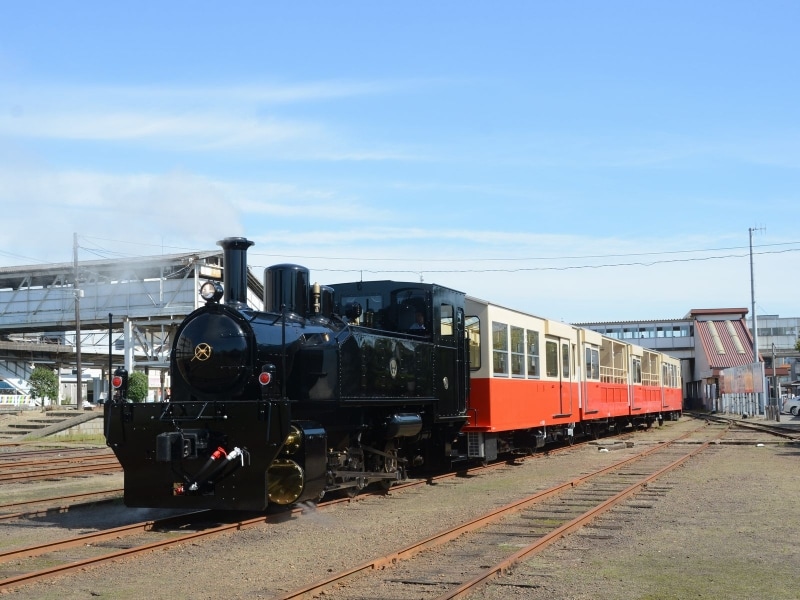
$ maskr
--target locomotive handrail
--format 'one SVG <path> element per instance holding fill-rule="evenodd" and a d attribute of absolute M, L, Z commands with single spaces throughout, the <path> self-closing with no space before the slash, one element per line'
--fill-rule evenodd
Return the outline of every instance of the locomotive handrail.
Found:
<path fill-rule="evenodd" d="M 174 401 L 168 403 L 158 420 L 162 421 L 182 422 L 205 419 L 213 419 L 218 415 L 206 416 L 204 414 L 210 402 L 208 401 L 204 401 L 197 414 L 193 416 L 188 414 L 186 410 L 187 405 L 201 404 L 195 401 L 187 402 L 180 402 Z M 179 416 L 172 414 L 168 414 L 174 406 L 178 406 L 184 409 L 184 416 Z"/>

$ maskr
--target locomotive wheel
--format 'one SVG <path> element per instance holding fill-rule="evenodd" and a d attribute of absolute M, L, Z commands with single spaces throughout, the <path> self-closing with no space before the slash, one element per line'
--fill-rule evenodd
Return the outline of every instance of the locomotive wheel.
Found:
<path fill-rule="evenodd" d="M 365 459 L 363 450 L 359 449 L 351 448 L 350 453 L 351 458 L 350 469 L 353 475 L 357 485 L 353 487 L 346 488 L 344 492 L 349 498 L 355 498 L 365 486 L 366 482 L 364 475 L 365 471 Z"/>
<path fill-rule="evenodd" d="M 393 440 L 388 440 L 384 448 L 384 453 L 391 455 L 391 457 L 384 457 L 383 462 L 383 470 L 387 473 L 396 473 L 398 469 L 397 449 Z M 389 490 L 395 481 L 383 479 L 380 482 L 380 487 L 384 490 Z"/>
<path fill-rule="evenodd" d="M 365 486 L 365 481 L 363 477 L 358 477 L 357 479 L 358 485 L 353 487 L 347 488 L 345 492 L 347 496 L 352 499 L 356 497 Z"/>

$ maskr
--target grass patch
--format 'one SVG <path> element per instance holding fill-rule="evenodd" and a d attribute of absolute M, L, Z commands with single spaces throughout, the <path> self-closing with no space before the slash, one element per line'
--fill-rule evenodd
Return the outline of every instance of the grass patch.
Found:
<path fill-rule="evenodd" d="M 60 442 L 91 444 L 106 445 L 106 440 L 104 434 L 73 433 L 63 435 L 51 436 L 53 439 L 57 439 Z"/>

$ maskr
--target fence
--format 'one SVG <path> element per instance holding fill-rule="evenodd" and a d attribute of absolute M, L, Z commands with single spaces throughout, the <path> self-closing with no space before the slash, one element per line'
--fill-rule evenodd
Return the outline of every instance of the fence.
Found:
<path fill-rule="evenodd" d="M 721 411 L 726 413 L 754 415 L 759 414 L 764 414 L 765 408 L 763 403 L 764 383 L 763 363 L 757 363 L 739 366 L 723 370 L 720 377 L 721 399 Z"/>
<path fill-rule="evenodd" d="M 0 394 L 0 406 L 35 406 L 35 401 L 32 396 L 19 394 Z"/>

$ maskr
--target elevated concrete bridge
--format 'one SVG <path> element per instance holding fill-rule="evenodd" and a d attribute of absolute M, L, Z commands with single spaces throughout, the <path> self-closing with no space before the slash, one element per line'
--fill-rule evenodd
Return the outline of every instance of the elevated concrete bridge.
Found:
<path fill-rule="evenodd" d="M 131 373 L 135 367 L 167 370 L 172 334 L 184 317 L 201 304 L 198 291 L 201 280 L 222 278 L 222 250 L 132 258 L 84 261 L 77 264 L 67 263 L 0 268 L 0 378 L 20 390 L 26 389 L 29 375 L 35 365 L 48 364 L 56 367 L 78 369 L 76 331 L 80 330 L 81 369 L 91 367 L 104 369 L 103 379 L 107 379 L 110 347 L 115 367 L 124 364 Z M 249 274 L 248 302 L 255 307 L 263 307 L 263 287 L 259 279 Z"/>

